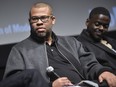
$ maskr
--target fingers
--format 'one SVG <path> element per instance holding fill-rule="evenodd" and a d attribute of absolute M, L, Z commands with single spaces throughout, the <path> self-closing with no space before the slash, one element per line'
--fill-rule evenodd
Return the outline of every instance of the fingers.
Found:
<path fill-rule="evenodd" d="M 106 80 L 109 86 L 110 87 L 116 87 L 116 75 L 115 77 L 107 78 Z"/>
<path fill-rule="evenodd" d="M 73 85 L 70 80 L 66 77 L 63 77 L 59 78 L 53 82 L 52 86 L 55 87 L 60 87 L 64 86 Z"/>
<path fill-rule="evenodd" d="M 63 83 L 61 84 L 64 85 L 72 85 L 71 81 L 66 77 L 61 77 L 63 78 L 59 78 L 59 82 Z"/>
<path fill-rule="evenodd" d="M 109 86 L 110 87 L 116 87 L 116 76 L 113 74 L 109 72 L 103 72 L 99 77 L 99 82 L 103 82 L 103 80 L 106 80 Z"/>
<path fill-rule="evenodd" d="M 99 76 L 99 82 L 102 83 L 103 81 L 103 80 L 102 76 Z"/>

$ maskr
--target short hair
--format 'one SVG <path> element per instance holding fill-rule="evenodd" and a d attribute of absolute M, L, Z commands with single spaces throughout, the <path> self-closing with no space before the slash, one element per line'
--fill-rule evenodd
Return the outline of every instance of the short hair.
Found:
<path fill-rule="evenodd" d="M 47 3 L 43 2 L 38 2 L 34 4 L 31 8 L 31 9 L 34 8 L 39 8 L 44 7 L 48 7 L 51 13 L 51 15 L 53 15 L 53 11 L 52 6 Z M 31 16 L 31 11 L 30 9 L 29 16 Z"/>
<path fill-rule="evenodd" d="M 93 9 L 92 9 L 89 15 L 90 20 L 94 15 L 98 14 L 102 14 L 107 16 L 111 19 L 110 13 L 106 8 L 102 7 L 97 7 Z"/>

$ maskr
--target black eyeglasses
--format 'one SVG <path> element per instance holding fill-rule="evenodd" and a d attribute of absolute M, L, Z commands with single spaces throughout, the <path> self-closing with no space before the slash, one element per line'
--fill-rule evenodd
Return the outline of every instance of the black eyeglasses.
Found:
<path fill-rule="evenodd" d="M 53 15 L 49 16 L 33 16 L 30 18 L 30 22 L 33 23 L 35 23 L 39 21 L 39 19 L 44 23 L 48 22 L 49 20 L 52 16 Z"/>

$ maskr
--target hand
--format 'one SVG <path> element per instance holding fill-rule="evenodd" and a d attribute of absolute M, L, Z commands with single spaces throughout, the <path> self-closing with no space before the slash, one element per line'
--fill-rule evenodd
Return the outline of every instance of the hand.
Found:
<path fill-rule="evenodd" d="M 104 79 L 105 80 L 106 80 L 109 86 L 110 87 L 116 87 L 116 76 L 110 72 L 106 71 L 102 73 L 99 77 L 99 82 L 102 83 Z"/>
<path fill-rule="evenodd" d="M 52 83 L 52 87 L 61 87 L 71 85 L 73 85 L 70 80 L 66 77 L 61 77 L 57 79 Z"/>

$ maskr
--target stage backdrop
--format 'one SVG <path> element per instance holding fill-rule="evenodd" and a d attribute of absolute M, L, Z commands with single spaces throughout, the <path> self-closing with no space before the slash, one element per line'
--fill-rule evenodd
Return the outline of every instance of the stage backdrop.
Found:
<path fill-rule="evenodd" d="M 0 44 L 6 44 L 18 42 L 28 37 L 30 32 L 29 33 L 30 29 L 28 22 L 28 13 L 33 3 L 38 2 L 46 2 L 52 5 L 54 10 L 54 14 L 56 17 L 56 23 L 54 27 L 53 26 L 53 31 L 57 33 L 55 34 L 62 35 L 72 35 L 79 34 L 85 26 L 85 22 L 88 17 L 89 11 L 93 8 L 99 6 L 103 6 L 107 8 L 110 12 L 112 17 L 112 20 L 110 26 L 110 31 L 116 29 L 116 0 L 0 0 Z"/>

